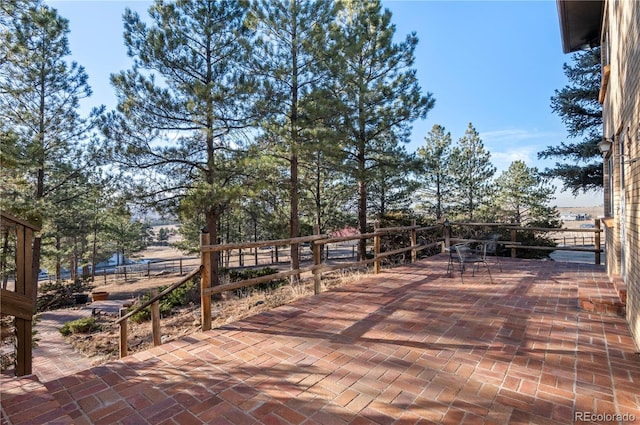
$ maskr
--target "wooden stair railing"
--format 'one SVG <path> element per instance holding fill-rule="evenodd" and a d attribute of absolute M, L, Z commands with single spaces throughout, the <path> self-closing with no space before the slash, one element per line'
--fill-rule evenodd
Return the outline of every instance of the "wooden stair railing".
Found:
<path fill-rule="evenodd" d="M 120 358 L 128 356 L 127 339 L 127 330 L 128 326 L 127 319 L 133 315 L 145 309 L 146 307 L 151 306 L 152 312 L 152 331 L 154 346 L 160 345 L 161 341 L 160 334 L 160 325 L 159 300 L 186 283 L 201 272 L 202 267 L 200 265 L 182 278 L 171 285 L 160 293 L 154 295 L 147 301 L 127 313 L 125 308 L 120 310 L 120 318 L 114 322 L 120 326 L 120 339 L 119 348 Z"/>
<path fill-rule="evenodd" d="M 0 220 L 3 228 L 10 228 L 16 233 L 15 274 L 15 291 L 10 291 L 0 287 L 0 310 L 3 314 L 15 317 L 14 325 L 16 340 L 16 376 L 22 376 L 32 374 L 33 317 L 36 309 L 37 281 L 37 271 L 33 271 L 33 243 L 34 233 L 41 229 L 37 226 L 0 211 Z"/>

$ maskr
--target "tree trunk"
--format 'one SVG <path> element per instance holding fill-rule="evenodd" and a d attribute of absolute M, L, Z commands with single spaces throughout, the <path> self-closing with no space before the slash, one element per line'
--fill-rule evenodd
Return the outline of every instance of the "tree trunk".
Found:
<path fill-rule="evenodd" d="M 358 220 L 360 233 L 363 234 L 367 233 L 367 226 L 366 217 L 367 201 L 366 182 L 360 180 L 358 183 Z M 358 254 L 359 260 L 366 260 L 366 239 L 360 239 L 358 243 Z"/>
<path fill-rule="evenodd" d="M 290 166 L 291 186 L 290 200 L 291 204 L 290 213 L 290 237 L 295 238 L 299 236 L 299 228 L 298 205 L 299 201 L 298 186 L 298 156 L 299 134 L 298 128 L 299 124 L 298 110 L 299 94 L 298 75 L 299 71 L 297 62 L 298 58 L 299 41 L 297 37 L 297 12 L 294 12 L 298 6 L 294 0 L 290 5 L 294 10 L 292 22 L 291 39 L 292 57 L 291 106 L 290 126 L 291 146 Z M 299 269 L 299 248 L 298 244 L 291 244 L 290 252 L 291 270 Z M 291 276 L 291 284 L 298 284 L 300 276 L 297 274 Z"/>
<path fill-rule="evenodd" d="M 364 124 L 361 122 L 361 139 L 358 144 L 357 160 L 358 162 L 358 174 L 357 178 L 358 186 L 358 221 L 360 233 L 363 234 L 367 233 L 367 191 L 365 175 L 366 167 L 365 147 L 364 136 Z M 366 239 L 360 239 L 358 243 L 358 257 L 361 261 L 366 259 Z"/>
<path fill-rule="evenodd" d="M 94 223 L 93 242 L 92 252 L 92 256 L 91 265 L 92 263 L 91 272 L 91 282 L 95 282 L 96 265 L 97 253 L 97 223 Z M 97 212 L 96 215 L 97 217 Z"/>
<path fill-rule="evenodd" d="M 59 251 L 60 251 L 60 240 L 59 235 L 60 234 L 56 233 L 55 241 L 56 253 L 56 263 L 55 267 L 56 267 L 55 273 L 56 277 L 56 281 L 60 281 L 61 279 L 61 272 L 62 268 L 61 263 Z"/>
<path fill-rule="evenodd" d="M 206 214 L 206 220 L 207 226 L 206 228 L 210 235 L 210 244 L 218 244 L 218 223 L 219 217 L 215 210 L 215 207 L 208 207 Z M 214 287 L 219 285 L 218 276 L 219 271 L 218 252 L 209 252 L 208 255 L 210 255 L 211 273 L 209 274 L 210 280 L 210 287 Z M 221 294 L 212 295 L 212 299 L 217 300 L 221 300 Z"/>
<path fill-rule="evenodd" d="M 295 238 L 299 236 L 298 200 L 298 161 L 296 153 L 291 155 L 291 191 L 290 196 L 291 200 L 290 229 L 290 238 Z M 298 244 L 291 244 L 290 249 L 291 269 L 294 270 L 299 268 L 299 253 Z M 294 284 L 299 281 L 299 275 L 293 275 L 291 278 L 291 283 Z"/>

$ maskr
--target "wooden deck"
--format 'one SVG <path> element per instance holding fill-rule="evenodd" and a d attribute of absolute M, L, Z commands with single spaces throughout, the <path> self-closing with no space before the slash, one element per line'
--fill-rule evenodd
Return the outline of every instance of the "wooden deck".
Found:
<path fill-rule="evenodd" d="M 615 300 L 615 292 L 602 266 L 529 260 L 504 259 L 502 273 L 493 267 L 494 285 L 490 284 L 485 270 L 466 275 L 462 286 L 459 275 L 446 277 L 447 256 L 441 255 L 413 264 L 383 271 L 347 286 L 284 306 L 223 327 L 202 333 L 72 375 L 41 383 L 34 376 L 2 380 L 2 424 L 116 424 L 438 424 L 568 424 L 597 413 L 617 423 L 640 423 L 640 357 L 623 318 L 606 309 L 603 314 L 579 310 L 580 296 L 597 305 L 599 299 Z"/>

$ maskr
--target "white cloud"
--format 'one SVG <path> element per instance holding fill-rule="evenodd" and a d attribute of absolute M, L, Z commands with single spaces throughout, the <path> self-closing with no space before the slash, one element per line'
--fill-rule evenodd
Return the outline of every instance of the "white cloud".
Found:
<path fill-rule="evenodd" d="M 480 138 L 482 139 L 486 149 L 491 153 L 492 161 L 497 168 L 499 173 L 507 169 L 513 161 L 522 160 L 530 167 L 545 168 L 541 164 L 537 157 L 538 152 L 542 151 L 546 146 L 554 144 L 556 140 L 564 137 L 563 135 L 556 132 L 520 129 L 503 129 L 483 132 L 480 133 Z"/>

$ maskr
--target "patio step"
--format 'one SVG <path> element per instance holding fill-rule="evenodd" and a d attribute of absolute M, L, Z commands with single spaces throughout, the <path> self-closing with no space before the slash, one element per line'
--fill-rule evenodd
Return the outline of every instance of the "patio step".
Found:
<path fill-rule="evenodd" d="M 625 317 L 626 309 L 626 288 L 621 278 L 617 277 L 612 277 L 610 282 L 581 281 L 578 291 L 578 300 L 579 308 L 586 312 L 611 316 Z"/>
<path fill-rule="evenodd" d="M 10 377 L 4 376 L 0 377 L 0 385 L 2 388 L 2 393 L 0 415 L 0 422 L 4 425 L 8 419 L 18 417 L 21 422 L 30 423 L 41 423 L 74 424 L 74 420 L 67 414 L 51 392 L 39 381 L 36 375 L 30 375 L 22 377 Z"/>
<path fill-rule="evenodd" d="M 626 305 L 627 292 L 627 288 L 625 283 L 621 276 L 617 275 L 612 275 L 611 279 L 616 290 L 619 296 L 622 303 Z"/>

